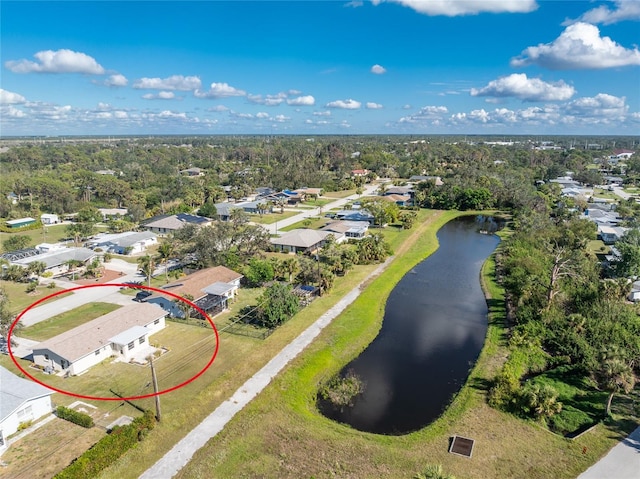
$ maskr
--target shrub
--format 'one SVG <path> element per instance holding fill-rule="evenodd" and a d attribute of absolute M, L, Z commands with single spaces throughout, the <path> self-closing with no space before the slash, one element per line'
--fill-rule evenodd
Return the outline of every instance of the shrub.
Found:
<path fill-rule="evenodd" d="M 31 293 L 37 290 L 38 282 L 36 281 L 31 281 L 27 286 L 26 291 L 27 293 Z"/>
<path fill-rule="evenodd" d="M 321 389 L 320 393 L 322 398 L 329 401 L 335 406 L 339 407 L 350 406 L 353 404 L 353 399 L 364 391 L 365 385 L 361 378 L 352 371 L 348 371 L 344 377 L 336 376 L 325 386 Z"/>
<path fill-rule="evenodd" d="M 49 271 L 46 271 L 41 274 L 41 276 L 44 278 L 49 278 L 53 277 L 53 272 Z"/>
<path fill-rule="evenodd" d="M 56 415 L 60 418 L 86 428 L 90 428 L 94 426 L 93 419 L 88 415 L 63 406 L 59 406 L 56 410 Z"/>
<path fill-rule="evenodd" d="M 52 281 L 52 282 L 47 285 L 47 288 L 50 289 L 54 289 L 56 287 L 56 283 Z"/>
<path fill-rule="evenodd" d="M 20 422 L 18 426 L 17 431 L 22 431 L 30 427 L 33 423 L 32 419 L 28 421 Z"/>
<path fill-rule="evenodd" d="M 155 424 L 154 414 L 147 410 L 144 415 L 134 419 L 131 424 L 124 426 L 117 426 L 113 430 L 54 477 L 54 479 L 82 479 L 98 476 L 100 472 L 108 467 L 120 457 L 145 437 Z"/>

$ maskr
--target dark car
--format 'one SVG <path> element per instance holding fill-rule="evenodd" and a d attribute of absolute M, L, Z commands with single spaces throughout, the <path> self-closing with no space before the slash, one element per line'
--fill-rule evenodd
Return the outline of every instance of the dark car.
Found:
<path fill-rule="evenodd" d="M 133 301 L 142 302 L 148 297 L 152 295 L 152 292 L 148 291 L 144 290 L 146 291 L 139 291 L 136 295 Z"/>

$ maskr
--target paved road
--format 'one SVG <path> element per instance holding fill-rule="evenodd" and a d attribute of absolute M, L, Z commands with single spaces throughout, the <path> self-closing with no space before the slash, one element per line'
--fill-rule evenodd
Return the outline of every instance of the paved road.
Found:
<path fill-rule="evenodd" d="M 141 475 L 139 479 L 169 479 L 179 472 L 191 459 L 197 450 L 204 446 L 208 440 L 216 436 L 232 418 L 266 387 L 275 376 L 293 359 L 311 343 L 324 328 L 361 294 L 360 283 L 288 345 L 235 392 L 232 397 L 224 402 L 180 441 L 155 464 Z M 367 279 L 378 275 L 386 268 L 393 258 L 389 258 L 386 262 L 379 266 Z"/>
<path fill-rule="evenodd" d="M 270 234 L 276 234 L 280 232 L 280 229 L 286 227 L 310 217 L 322 216 L 322 211 L 327 211 L 331 209 L 339 208 L 351 201 L 358 199 L 361 195 L 354 195 L 356 194 L 336 200 L 320 208 L 307 209 L 294 216 L 281 220 L 271 224 L 263 224 L 262 226 L 269 231 Z M 379 188 L 379 185 L 365 185 L 363 188 L 363 195 L 370 195 Z"/>
<path fill-rule="evenodd" d="M 580 475 L 577 479 L 640 479 L 640 426 L 629 436 L 617 445 L 612 448 L 607 455 Z"/>

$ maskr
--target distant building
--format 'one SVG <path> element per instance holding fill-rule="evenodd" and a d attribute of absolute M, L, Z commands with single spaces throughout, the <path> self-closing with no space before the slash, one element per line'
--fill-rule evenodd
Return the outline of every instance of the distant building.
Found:
<path fill-rule="evenodd" d="M 184 170 L 179 171 L 183 175 L 191 177 L 198 177 L 203 176 L 205 175 L 204 171 L 200 168 L 196 167 L 192 167 Z"/>
<path fill-rule="evenodd" d="M 157 234 L 164 235 L 171 233 L 180 229 L 189 224 L 192 224 L 198 226 L 205 226 L 210 224 L 212 220 L 205 217 L 183 213 L 175 215 L 163 215 L 154 217 L 145 221 L 140 225 L 144 228 Z"/>
<path fill-rule="evenodd" d="M 35 252 L 35 254 L 23 255 L 10 262 L 13 264 L 27 268 L 30 263 L 37 261 L 45 264 L 45 271 L 51 272 L 54 275 L 60 275 L 69 271 L 69 261 L 76 261 L 82 264 L 86 264 L 96 257 L 96 253 L 90 249 L 84 248 L 70 248 L 44 243 L 40 245 L 41 249 L 33 249 L 27 250 Z"/>
<path fill-rule="evenodd" d="M 58 215 L 54 214 L 42 214 L 40 218 L 42 224 L 45 225 L 51 225 L 56 224 L 60 222 Z"/>
<path fill-rule="evenodd" d="M 287 253 L 312 253 L 322 247 L 326 241 L 327 235 L 333 234 L 328 231 L 321 231 L 309 229 L 295 229 L 285 233 L 281 236 L 276 238 L 271 238 L 270 240 L 276 251 Z"/>
<path fill-rule="evenodd" d="M 36 224 L 36 219 L 30 217 L 26 217 L 12 220 L 7 220 L 5 224 L 8 228 L 13 229 L 19 229 L 28 226 Z"/>
<path fill-rule="evenodd" d="M 144 251 L 149 247 L 158 244 L 158 238 L 156 234 L 150 231 L 142 232 L 129 232 L 114 234 L 108 234 L 102 233 L 97 235 L 86 244 L 90 249 L 100 248 L 108 252 L 126 255 L 140 253 Z"/>

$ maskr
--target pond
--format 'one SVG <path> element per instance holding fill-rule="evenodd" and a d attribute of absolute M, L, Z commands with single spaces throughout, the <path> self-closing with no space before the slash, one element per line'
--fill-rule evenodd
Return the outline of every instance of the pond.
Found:
<path fill-rule="evenodd" d="M 439 247 L 433 254 L 409 271 L 398 283 L 389 296 L 380 333 L 361 355 L 343 369 L 340 375 L 354 374 L 364 382 L 364 391 L 353 399 L 352 405 L 340 408 L 320 398 L 317 406 L 325 416 L 363 431 L 384 434 L 404 434 L 422 428 L 437 419 L 465 382 L 483 346 L 487 329 L 487 305 L 480 283 L 480 271 L 483 263 L 499 244 L 499 238 L 493 234 L 499 225 L 490 217 L 460 217 L 447 223 L 438 232 Z"/>

